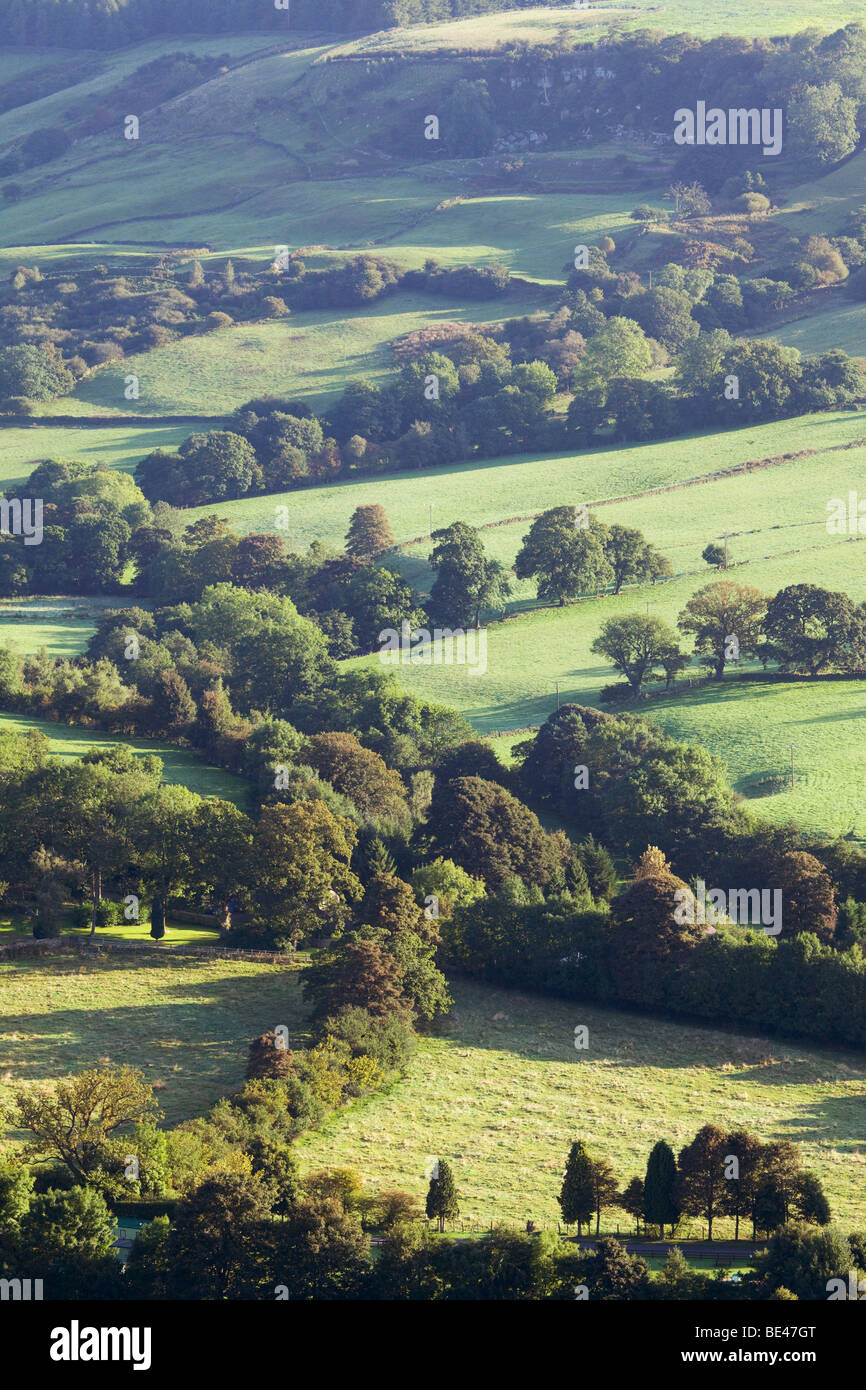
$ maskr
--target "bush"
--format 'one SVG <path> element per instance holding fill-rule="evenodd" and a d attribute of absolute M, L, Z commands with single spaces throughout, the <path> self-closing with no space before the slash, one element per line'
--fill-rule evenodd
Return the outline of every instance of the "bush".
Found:
<path fill-rule="evenodd" d="M 97 913 L 97 927 L 101 928 L 119 925 L 124 921 L 121 905 L 104 899 L 98 904 Z M 72 925 L 78 928 L 89 928 L 92 922 L 93 902 L 86 900 L 80 904 L 74 906 L 71 913 Z"/>
<path fill-rule="evenodd" d="M 205 321 L 205 326 L 207 331 L 218 331 L 234 325 L 234 321 L 231 316 L 221 311 L 214 311 L 209 313 Z"/>
<path fill-rule="evenodd" d="M 771 204 L 769 198 L 762 194 L 754 192 L 748 192 L 741 195 L 734 200 L 734 206 L 737 210 L 753 215 L 769 211 Z"/>

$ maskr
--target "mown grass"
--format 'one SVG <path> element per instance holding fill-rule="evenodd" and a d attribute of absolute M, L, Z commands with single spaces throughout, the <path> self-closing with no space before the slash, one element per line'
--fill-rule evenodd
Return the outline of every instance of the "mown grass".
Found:
<path fill-rule="evenodd" d="M 23 715 L 0 714 L 0 729 L 23 733 L 35 728 L 49 737 L 51 753 L 64 759 L 79 758 L 91 748 L 121 744 L 128 747 L 137 755 L 155 754 L 163 760 L 163 781 L 169 784 L 184 785 L 201 796 L 211 796 L 229 800 L 245 809 L 248 799 L 248 784 L 240 777 L 205 763 L 191 751 L 162 741 L 143 738 L 126 738 L 90 730 L 85 730 Z"/>
<path fill-rule="evenodd" d="M 866 1063 L 855 1055 L 534 997 L 462 981 L 451 982 L 457 1006 L 438 1036 L 423 1041 L 404 1081 L 330 1119 L 322 1132 L 302 1137 L 296 1148 L 303 1171 L 328 1166 L 355 1167 L 370 1187 L 398 1187 L 424 1198 L 428 1160 L 439 1155 L 453 1165 L 463 1218 L 470 1221 L 555 1221 L 563 1162 L 575 1137 L 611 1161 L 622 1184 L 644 1171 L 649 1150 L 662 1137 L 678 1149 L 705 1123 L 748 1128 L 765 1140 L 789 1138 L 802 1145 L 805 1164 L 820 1173 L 836 1217 L 847 1230 L 863 1226 L 866 1156 L 860 1119 L 866 1088 Z M 589 1051 L 574 1050 L 574 1028 L 580 1023 L 589 1027 Z M 627 1215 L 611 1211 L 604 1225 L 631 1230 Z M 718 1237 L 732 1236 L 727 1222 L 719 1223 Z"/>
<path fill-rule="evenodd" d="M 168 915 L 165 927 L 165 935 L 159 944 L 166 947 L 177 945 L 195 945 L 210 946 L 218 944 L 220 937 L 219 930 L 179 923 Z M 149 922 L 143 920 L 105 928 L 98 928 L 96 941 L 141 941 L 152 942 Z M 7 944 L 11 940 L 32 937 L 32 920 L 19 913 L 6 913 L 0 910 L 0 944 Z M 80 928 L 73 924 L 68 912 L 61 916 L 59 934 L 82 940 L 89 939 L 90 928 Z"/>
<path fill-rule="evenodd" d="M 106 1061 L 139 1067 L 157 1091 L 157 1098 L 169 1125 L 204 1112 L 223 1095 L 242 1086 L 249 1040 L 281 1023 L 287 1025 L 294 1040 L 302 1038 L 306 1011 L 300 996 L 298 967 L 291 964 L 273 966 L 263 962 L 175 957 L 166 955 L 110 956 L 90 960 L 62 957 L 0 963 L 0 1101 L 6 1101 L 16 1086 L 51 1082 Z"/>

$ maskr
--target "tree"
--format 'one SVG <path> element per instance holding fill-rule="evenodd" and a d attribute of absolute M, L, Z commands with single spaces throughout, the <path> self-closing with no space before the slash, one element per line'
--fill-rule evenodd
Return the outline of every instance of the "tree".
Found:
<path fill-rule="evenodd" d="M 838 163 L 855 149 L 859 141 L 857 118 L 858 103 L 854 97 L 845 95 L 837 82 L 833 81 L 820 86 L 804 85 L 788 104 L 787 121 L 791 152 L 800 161 L 813 168 Z"/>
<path fill-rule="evenodd" d="M 303 758 L 340 793 L 350 799 L 365 816 L 405 820 L 407 814 L 405 786 L 399 773 L 389 767 L 377 752 L 363 746 L 353 734 L 336 732 L 313 735 L 306 744 Z"/>
<path fill-rule="evenodd" d="M 122 1297 L 116 1282 L 117 1266 L 113 1248 L 116 1238 L 115 1220 L 102 1194 L 92 1188 L 77 1187 L 66 1191 L 52 1189 L 33 1197 L 26 1212 L 22 1214 L 13 1244 L 16 1268 L 44 1278 L 54 1298 Z"/>
<path fill-rule="evenodd" d="M 475 777 L 462 777 L 444 784 L 437 783 L 432 799 L 427 829 L 435 851 L 486 882 L 488 888 L 496 888 L 515 875 L 527 883 L 543 886 L 556 881 L 563 868 L 561 848 L 542 828 L 535 814 L 502 787 Z"/>
<path fill-rule="evenodd" d="M 724 1211 L 726 1181 L 724 1169 L 727 1152 L 727 1135 L 719 1126 L 709 1124 L 702 1127 L 689 1145 L 684 1146 L 679 1155 L 679 1172 L 678 1197 L 684 1212 L 707 1219 L 708 1239 L 712 1240 L 713 1220 Z"/>
<path fill-rule="evenodd" d="M 594 1206 L 596 1219 L 595 1234 L 599 1236 L 601 1212 L 605 1208 L 616 1204 L 619 1194 L 617 1180 L 612 1166 L 607 1160 L 594 1157 L 591 1161 L 590 1174 L 594 1198 Z"/>
<path fill-rule="evenodd" d="M 606 528 L 603 538 L 603 547 L 614 574 L 614 593 L 619 594 L 623 583 L 630 580 L 638 581 L 652 575 L 654 549 L 648 544 L 640 531 L 614 523 Z"/>
<path fill-rule="evenodd" d="M 593 388 L 606 386 L 614 377 L 642 377 L 652 366 L 652 351 L 642 328 L 630 318 L 612 316 L 588 342 L 585 353 L 574 374 L 574 390 L 579 393 Z"/>
<path fill-rule="evenodd" d="M 33 1136 L 25 1145 L 23 1152 L 26 1157 L 43 1161 L 57 1157 L 69 1170 L 78 1184 L 84 1185 L 93 1180 L 111 1157 L 111 1142 L 117 1130 L 129 1124 L 137 1124 L 159 1116 L 150 1085 L 139 1071 L 127 1066 L 103 1067 L 82 1072 L 71 1080 L 58 1082 L 52 1091 L 27 1089 L 14 1094 L 10 1115 L 14 1127 L 28 1131 Z"/>
<path fill-rule="evenodd" d="M 683 181 L 677 181 L 671 185 L 666 196 L 674 201 L 676 215 L 687 217 L 697 215 L 705 215 L 711 211 L 711 202 L 701 184 L 696 181 L 686 185 Z"/>
<path fill-rule="evenodd" d="M 763 1145 L 755 1136 L 744 1130 L 736 1130 L 728 1133 L 724 1158 L 725 1172 L 725 1186 L 723 1191 L 721 1208 L 725 1215 L 734 1217 L 735 1223 L 735 1240 L 739 1239 L 739 1225 L 741 1217 L 746 1217 L 753 1212 L 757 1190 L 761 1178 L 764 1155 Z M 729 1161 L 736 1158 L 736 1168 L 728 1175 Z"/>
<path fill-rule="evenodd" d="M 165 937 L 165 908 L 162 898 L 156 893 L 152 899 L 151 912 L 151 918 L 150 935 L 154 941 L 158 941 Z"/>
<path fill-rule="evenodd" d="M 257 912 L 274 934 L 288 938 L 294 947 L 301 938 L 328 925 L 344 922 L 349 904 L 360 896 L 361 884 L 349 867 L 356 840 L 355 826 L 346 818 L 334 815 L 322 800 L 315 800 L 264 807 L 256 826 L 253 843 L 251 891 Z"/>
<path fill-rule="evenodd" d="M 754 1270 L 768 1289 L 777 1290 L 781 1287 L 788 1289 L 799 1299 L 827 1300 L 828 1284 L 831 1279 L 842 1279 L 847 1289 L 849 1274 L 854 1265 L 851 1249 L 845 1235 L 832 1227 L 815 1231 L 802 1223 L 789 1223 L 774 1232 L 770 1238 L 767 1250 L 758 1256 Z"/>
<path fill-rule="evenodd" d="M 305 972 L 303 986 L 304 994 L 314 1001 L 316 1018 L 339 1014 L 346 1007 L 362 1008 L 375 1018 L 405 1017 L 408 1011 L 403 987 L 404 979 L 403 970 L 388 950 L 376 940 L 353 938 L 339 944 L 329 956 Z"/>
<path fill-rule="evenodd" d="M 454 623 L 463 627 L 478 626 L 482 609 L 502 606 L 511 589 L 502 565 L 486 556 L 480 535 L 476 529 L 463 522 L 458 522 L 434 533 L 436 544 L 429 558 L 429 564 L 437 573 L 431 591 L 428 607 L 433 620 L 444 625 Z"/>
<path fill-rule="evenodd" d="M 812 932 L 828 944 L 834 935 L 838 914 L 833 883 L 824 865 L 812 855 L 802 851 L 790 851 L 782 856 L 771 875 L 775 885 L 780 890 L 783 909 L 781 936 L 793 936 L 803 932 Z"/>
<path fill-rule="evenodd" d="M 640 697 L 644 680 L 652 678 L 663 657 L 669 660 L 672 653 L 679 650 L 675 632 L 662 619 L 638 614 L 630 614 L 622 617 L 609 619 L 603 624 L 601 632 L 591 645 L 591 651 L 605 657 L 627 680 L 634 698 Z"/>
<path fill-rule="evenodd" d="M 640 1224 L 644 1208 L 644 1181 L 638 1176 L 634 1176 L 630 1180 L 620 1198 L 620 1207 L 634 1218 L 636 1226 L 636 1233 L 640 1234 Z"/>
<path fill-rule="evenodd" d="M 712 565 L 718 568 L 724 568 L 727 563 L 727 552 L 726 547 L 721 545 L 716 542 L 710 542 L 704 548 L 702 552 L 701 557 L 708 565 Z"/>
<path fill-rule="evenodd" d="M 825 1226 L 830 1223 L 832 1215 L 830 1206 L 819 1177 L 816 1173 L 810 1171 L 803 1174 L 797 1186 L 793 1203 L 796 1214 L 807 1223 Z"/>
<path fill-rule="evenodd" d="M 589 1221 L 596 1208 L 596 1189 L 593 1177 L 593 1163 L 582 1141 L 573 1141 L 568 1157 L 558 1200 L 565 1225 L 578 1224 L 578 1237 L 582 1235 L 582 1224 Z"/>
<path fill-rule="evenodd" d="M 862 610 L 857 608 L 845 594 L 827 590 L 813 584 L 796 584 L 780 590 L 768 604 L 764 627 L 767 640 L 777 652 L 784 669 L 807 670 L 811 676 L 829 668 L 858 667 L 866 658 L 866 621 Z"/>
<path fill-rule="evenodd" d="M 578 1266 L 593 1298 L 605 1301 L 631 1301 L 645 1295 L 650 1283 L 649 1269 L 645 1261 L 639 1256 L 630 1255 L 622 1244 L 612 1237 L 604 1237 L 599 1240 L 594 1253 L 584 1258 Z"/>
<path fill-rule="evenodd" d="M 293 1055 L 285 1046 L 281 1035 L 269 1031 L 251 1040 L 248 1051 L 248 1058 L 245 1074 L 247 1080 L 273 1079 L 278 1080 L 284 1079 L 293 1072 Z"/>
<path fill-rule="evenodd" d="M 261 1176 L 249 1173 L 220 1173 L 206 1179 L 179 1205 L 174 1215 L 168 1245 L 169 1297 L 189 1299 L 231 1299 L 256 1297 L 266 1272 L 266 1244 L 264 1237 L 270 1217 L 270 1193 Z"/>
<path fill-rule="evenodd" d="M 379 503 L 358 506 L 353 513 L 346 539 L 346 552 L 364 561 L 373 561 L 382 553 L 392 548 L 394 544 L 393 533 L 384 508 Z"/>
<path fill-rule="evenodd" d="M 430 1180 L 426 1201 L 426 1214 L 428 1218 L 438 1220 L 439 1232 L 444 1232 L 446 1221 L 454 1221 L 459 1215 L 458 1197 L 451 1167 L 446 1159 L 438 1159 Z"/>
<path fill-rule="evenodd" d="M 720 581 L 700 589 L 686 604 L 679 616 L 677 625 L 682 632 L 695 634 L 695 652 L 713 659 L 715 680 L 722 679 L 726 663 L 733 654 L 758 653 L 763 637 L 763 621 L 768 600 L 758 589 L 728 581 Z"/>
<path fill-rule="evenodd" d="M 588 526 L 582 526 L 574 508 L 563 506 L 546 511 L 532 523 L 515 560 L 515 573 L 518 579 L 536 578 L 539 599 L 557 601 L 561 606 L 569 599 L 578 597 L 581 593 L 602 588 L 612 581 L 614 572 L 605 551 L 606 529 L 591 518 Z"/>
<path fill-rule="evenodd" d="M 0 401 L 12 397 L 23 397 L 38 401 L 46 401 L 71 391 L 75 383 L 74 378 L 65 366 L 57 349 L 50 346 L 24 345 L 0 348 Z"/>
<path fill-rule="evenodd" d="M 649 1156 L 643 1187 L 643 1198 L 642 1215 L 648 1223 L 659 1227 L 660 1237 L 664 1239 L 664 1225 L 676 1226 L 680 1218 L 680 1209 L 677 1199 L 677 1188 L 678 1178 L 676 1162 L 673 1151 L 666 1141 L 661 1140 L 656 1143 Z"/>
<path fill-rule="evenodd" d="M 664 285 L 658 285 L 643 295 L 639 296 L 633 310 L 633 317 L 639 322 L 645 333 L 662 344 L 670 352 L 677 353 L 688 340 L 696 338 L 699 332 L 699 325 L 691 315 L 692 303 L 688 295 Z"/>

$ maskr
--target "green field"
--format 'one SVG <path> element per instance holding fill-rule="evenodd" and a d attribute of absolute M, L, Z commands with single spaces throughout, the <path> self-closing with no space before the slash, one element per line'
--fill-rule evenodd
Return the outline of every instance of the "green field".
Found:
<path fill-rule="evenodd" d="M 179 923 L 169 913 L 166 920 L 165 936 L 159 944 L 161 949 L 178 945 L 216 946 L 220 940 L 219 930 Z M 149 921 L 142 921 L 98 929 L 97 941 L 144 941 L 152 944 Z M 11 941 L 32 936 L 32 920 L 19 913 L 6 914 L 0 908 L 0 945 L 7 944 Z M 82 940 L 88 939 L 91 929 L 77 927 L 68 920 L 61 919 L 61 934 Z"/>
<path fill-rule="evenodd" d="M 0 484 L 7 490 L 24 481 L 40 461 L 51 458 L 56 459 L 71 458 L 103 463 L 132 472 L 142 457 L 156 449 L 175 450 L 195 427 L 125 425 L 90 427 L 85 425 L 68 427 L 32 426 L 0 428 Z M 70 414 L 67 401 L 50 403 L 55 407 L 55 413 Z"/>
<path fill-rule="evenodd" d="M 768 36 L 792 33 L 809 28 L 825 30 L 840 28 L 853 20 L 850 0 L 768 0 L 760 7 L 749 0 L 723 0 L 712 6 L 700 5 L 694 0 L 620 0 L 616 3 L 602 3 L 592 0 L 591 8 L 581 14 L 569 6 L 559 7 L 541 6 L 437 24 L 421 25 L 366 37 L 344 48 L 367 53 L 411 50 L 419 53 L 442 48 L 469 50 L 491 48 L 499 42 L 552 43 L 564 29 L 572 37 L 591 39 L 624 28 L 648 28 L 669 33 L 685 32 L 706 38 L 724 34 Z"/>
<path fill-rule="evenodd" d="M 788 323 L 761 336 L 771 337 L 787 346 L 795 347 L 805 356 L 817 355 L 840 348 L 855 357 L 866 358 L 866 304 L 853 302 L 836 293 L 831 306 L 822 311 Z"/>
<path fill-rule="evenodd" d="M 143 738 L 128 738 L 64 725 L 23 715 L 0 714 L 0 729 L 23 733 L 34 727 L 49 737 L 51 753 L 64 759 L 79 758 L 91 748 L 123 744 L 140 756 L 155 754 L 163 760 L 163 782 L 171 784 L 183 785 L 202 796 L 212 796 L 232 801 L 242 807 L 247 804 L 248 786 L 243 779 L 219 768 L 207 765 L 191 751 L 162 741 Z"/>
<path fill-rule="evenodd" d="M 437 1037 L 424 1040 L 403 1082 L 332 1117 L 322 1132 L 302 1137 L 295 1145 L 303 1170 L 333 1165 L 355 1167 L 370 1187 L 397 1187 L 424 1198 L 428 1162 L 436 1156 L 448 1158 L 454 1169 L 462 1217 L 468 1221 L 555 1221 L 563 1162 L 575 1137 L 611 1161 L 621 1182 L 644 1172 L 649 1149 L 663 1136 L 676 1150 L 705 1123 L 748 1128 L 765 1140 L 791 1138 L 802 1145 L 806 1165 L 819 1171 L 835 1214 L 848 1230 L 862 1226 L 866 1157 L 861 1118 L 866 1089 L 866 1062 L 854 1055 L 538 998 L 454 980 L 455 1009 Z M 589 1051 L 576 1053 L 573 1043 L 576 1024 L 589 1026 Z M 631 1230 L 624 1212 L 611 1212 L 610 1223 Z M 733 1235 L 721 1221 L 718 1236 Z"/>
<path fill-rule="evenodd" d="M 349 382 L 363 377 L 380 383 L 395 372 L 396 364 L 390 345 L 395 338 L 423 326 L 482 318 L 486 323 L 532 312 L 539 306 L 530 296 L 465 306 L 445 303 L 438 297 L 402 293 L 360 313 L 335 310 L 300 312 L 284 320 L 240 325 L 214 333 L 186 337 L 164 347 L 112 364 L 81 383 L 72 397 L 45 403 L 41 408 L 45 414 L 190 414 L 219 415 L 263 394 L 303 398 L 317 411 L 331 405 Z M 124 397 L 125 377 L 131 372 L 139 376 L 140 398 L 129 402 Z"/>
<path fill-rule="evenodd" d="M 0 600 L 0 644 L 20 655 L 34 653 L 42 648 L 51 656 L 73 657 L 84 651 L 95 629 L 97 617 L 102 611 L 118 604 L 120 600 L 62 598 L 58 599 L 27 599 L 17 600 Z"/>
<path fill-rule="evenodd" d="M 213 511 L 229 518 L 239 532 L 272 529 L 277 505 L 288 506 L 293 546 L 303 548 L 315 539 L 341 546 L 354 508 L 361 504 L 382 503 L 388 515 L 398 543 L 428 534 L 430 504 L 434 505 L 434 528 L 462 519 L 476 526 L 489 526 L 511 516 L 530 516 L 557 505 L 620 497 L 738 466 L 744 462 L 812 448 L 821 450 L 866 437 L 866 417 L 854 411 L 841 411 L 638 446 L 605 448 L 574 455 L 519 455 L 455 465 L 448 468 L 390 474 L 190 510 L 189 520 Z M 841 453 L 830 457 L 842 462 L 850 455 Z M 692 500 L 703 499 L 700 492 L 688 493 Z M 766 476 L 779 479 L 779 470 L 771 470 Z"/>
<path fill-rule="evenodd" d="M 249 1040 L 282 1022 L 293 1031 L 303 1027 L 305 1012 L 300 996 L 297 966 L 166 955 L 114 955 L 93 960 L 59 957 L 0 964 L 0 1047 L 4 1064 L 0 1079 L 0 1101 L 8 1099 L 12 1087 L 25 1083 L 45 1083 L 96 1065 L 100 1060 L 139 1067 L 157 1091 L 157 1099 L 170 1125 L 203 1113 L 223 1095 L 242 1086 Z"/>

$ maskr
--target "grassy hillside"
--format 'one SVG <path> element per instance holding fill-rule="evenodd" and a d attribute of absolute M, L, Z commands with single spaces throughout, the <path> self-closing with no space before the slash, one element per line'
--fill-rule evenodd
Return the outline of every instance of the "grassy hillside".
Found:
<path fill-rule="evenodd" d="M 494 321 L 534 311 L 538 306 L 530 296 L 465 306 L 418 294 L 399 294 L 361 312 L 331 309 L 296 313 L 284 320 L 238 325 L 215 334 L 187 337 L 149 353 L 128 357 L 81 382 L 73 397 L 45 403 L 40 409 L 47 414 L 214 414 L 227 413 L 252 398 L 266 394 L 300 397 L 324 411 L 351 381 L 363 377 L 376 381 L 393 374 L 396 364 L 389 344 L 397 337 L 425 325 L 470 320 Z M 124 398 L 125 377 L 131 372 L 139 376 L 140 398 L 130 402 Z"/>
<path fill-rule="evenodd" d="M 303 1137 L 296 1146 L 303 1169 L 340 1165 L 355 1167 L 369 1186 L 402 1188 L 422 1198 L 426 1190 L 425 1170 L 432 1157 L 447 1157 L 454 1169 L 462 1217 L 467 1220 L 552 1221 L 558 1216 L 556 1198 L 569 1145 L 576 1137 L 611 1161 L 621 1182 L 645 1170 L 648 1152 L 660 1137 L 677 1149 L 704 1123 L 747 1127 L 765 1140 L 790 1138 L 802 1145 L 805 1161 L 821 1173 L 835 1216 L 850 1230 L 862 1225 L 862 1195 L 866 1164 L 860 1117 L 866 1090 L 866 1063 L 852 1055 L 548 1000 L 455 980 L 455 1010 L 437 1037 L 423 1040 L 405 1081 L 331 1119 L 323 1133 Z M 575 1025 L 589 1026 L 589 1051 L 574 1051 Z M 611 1213 L 610 1228 L 630 1229 L 625 1213 Z M 733 1234 L 722 1221 L 718 1235 Z"/>
<path fill-rule="evenodd" d="M 0 1085 L 0 1101 L 7 1101 L 13 1086 L 49 1082 L 106 1061 L 139 1067 L 156 1090 L 168 1124 L 199 1115 L 226 1093 L 242 1086 L 249 1039 L 282 1022 L 296 1035 L 306 1016 L 300 996 L 297 966 L 196 958 L 143 956 L 117 955 L 91 961 L 63 957 L 10 963 L 0 961 L 0 1044 L 4 1062 Z"/>
<path fill-rule="evenodd" d="M 248 799 L 248 784 L 242 779 L 217 767 L 208 766 L 192 752 L 161 741 L 142 738 L 126 738 L 12 714 L 0 714 L 0 729 L 23 733 L 35 727 L 49 738 L 51 753 L 66 760 L 80 757 L 91 748 L 123 744 L 140 756 L 155 754 L 163 760 L 163 779 L 165 783 L 183 785 L 202 796 L 220 797 L 245 807 Z"/>
<path fill-rule="evenodd" d="M 193 428 L 168 426 L 128 426 L 89 427 L 82 425 L 74 427 L 30 426 L 0 429 L 0 484 L 8 489 L 25 480 L 40 460 L 72 458 L 93 462 L 106 462 L 109 466 L 132 471 L 139 460 L 155 449 L 176 449 Z M 66 401 L 61 404 L 52 401 L 55 411 L 69 414 Z"/>
<path fill-rule="evenodd" d="M 517 455 L 419 472 L 397 473 L 190 510 L 190 521 L 211 510 L 229 517 L 240 532 L 273 527 L 276 504 L 289 506 L 292 542 L 297 549 L 315 539 L 341 545 L 354 508 L 374 501 L 384 505 L 398 543 L 427 534 L 430 503 L 434 504 L 434 528 L 462 519 L 478 527 L 497 524 L 509 517 L 531 515 L 558 504 L 622 497 L 740 465 L 744 462 L 808 448 L 822 450 L 866 436 L 866 417 L 854 411 L 841 411 L 643 445 L 611 447 L 572 455 Z M 830 455 L 843 470 L 849 453 Z M 703 494 L 689 493 L 693 503 L 704 504 Z M 486 544 L 495 544 L 495 532 L 485 532 Z M 771 470 L 766 478 L 780 479 L 779 470 Z M 751 480 L 737 477 L 733 485 Z"/>

